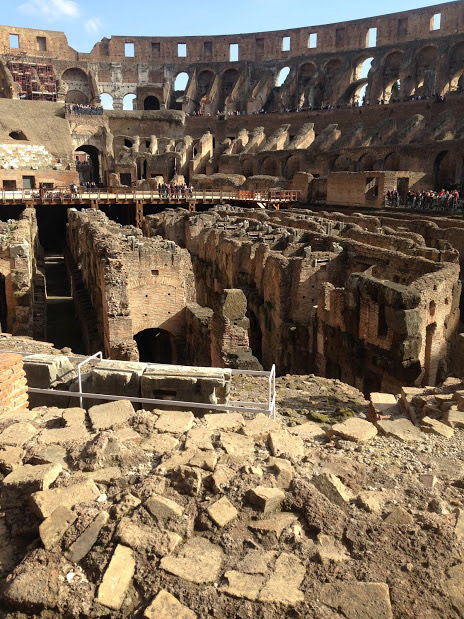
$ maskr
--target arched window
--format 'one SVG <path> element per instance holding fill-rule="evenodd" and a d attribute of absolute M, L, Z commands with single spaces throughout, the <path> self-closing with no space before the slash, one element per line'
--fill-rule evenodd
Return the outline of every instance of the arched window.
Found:
<path fill-rule="evenodd" d="M 149 96 L 145 98 L 144 103 L 144 110 L 150 111 L 151 110 L 159 110 L 160 108 L 160 103 L 158 98 L 154 96 Z"/>
<path fill-rule="evenodd" d="M 276 80 L 276 85 L 277 87 L 281 87 L 284 83 L 288 76 L 290 71 L 290 67 L 285 67 L 280 70 Z"/>
<path fill-rule="evenodd" d="M 111 110 L 113 109 L 113 98 L 110 94 L 106 93 L 101 93 L 100 98 L 101 104 L 104 109 Z"/>
<path fill-rule="evenodd" d="M 174 87 L 175 92 L 178 93 L 184 92 L 187 86 L 189 78 L 188 74 L 185 72 L 180 72 L 176 77 Z"/>
<path fill-rule="evenodd" d="M 123 99 L 123 110 L 133 111 L 135 108 L 136 95 L 134 94 L 127 94 Z"/>

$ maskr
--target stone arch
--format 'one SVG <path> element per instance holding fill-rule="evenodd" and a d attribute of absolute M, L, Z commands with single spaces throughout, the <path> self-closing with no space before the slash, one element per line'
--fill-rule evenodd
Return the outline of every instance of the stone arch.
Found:
<path fill-rule="evenodd" d="M 86 153 L 89 157 L 89 161 L 82 165 L 80 164 L 76 164 L 77 169 L 81 183 L 91 182 L 100 183 L 101 157 L 101 152 L 96 146 L 85 144 L 80 146 L 75 150 L 75 154 L 81 152 Z"/>
<path fill-rule="evenodd" d="M 353 162 L 351 158 L 345 152 L 334 159 L 332 163 L 332 171 L 353 171 Z"/>
<path fill-rule="evenodd" d="M 159 100 L 156 96 L 152 95 L 148 95 L 144 100 L 144 110 L 149 111 L 160 110 L 160 102 Z"/>
<path fill-rule="evenodd" d="M 450 57 L 449 82 L 449 91 L 462 90 L 464 86 L 462 77 L 464 73 L 464 42 L 456 44 L 451 50 Z"/>
<path fill-rule="evenodd" d="M 129 93 L 124 96 L 123 101 L 123 110 L 130 111 L 132 111 L 136 109 L 136 95 L 132 93 Z"/>
<path fill-rule="evenodd" d="M 417 53 L 415 59 L 415 75 L 414 94 L 419 95 L 425 95 L 430 96 L 435 92 L 436 76 L 436 72 L 437 50 L 436 46 L 428 45 L 421 48 Z"/>
<path fill-rule="evenodd" d="M 176 363 L 177 359 L 176 348 L 174 338 L 171 333 L 163 329 L 155 328 L 150 328 L 140 331 L 132 337 L 136 342 L 139 353 L 139 360 L 142 362 L 148 362 L 166 364 Z"/>
<path fill-rule="evenodd" d="M 317 72 L 317 68 L 315 64 L 311 62 L 306 62 L 299 67 L 298 74 L 298 98 L 297 107 L 312 107 L 314 103 L 314 82 Z"/>
<path fill-rule="evenodd" d="M 382 67 L 383 79 L 383 89 L 382 98 L 387 102 L 389 102 L 392 95 L 392 90 L 395 83 L 400 81 L 401 66 L 403 55 L 402 51 L 396 50 L 398 51 L 393 51 L 385 56 Z"/>
<path fill-rule="evenodd" d="M 241 163 L 241 170 L 242 174 L 246 177 L 252 176 L 253 174 L 253 158 L 249 158 L 243 159 Z"/>
<path fill-rule="evenodd" d="M 360 172 L 369 171 L 373 171 L 375 167 L 375 160 L 376 162 L 375 156 L 371 153 L 364 153 L 359 159 L 357 163 L 357 171 Z"/>
<path fill-rule="evenodd" d="M 239 71 L 234 68 L 229 68 L 224 71 L 221 76 L 221 85 L 220 96 L 219 109 L 221 112 L 224 108 L 226 98 L 231 94 L 235 85 L 239 75 Z"/>
<path fill-rule="evenodd" d="M 296 173 L 300 171 L 301 166 L 300 157 L 296 155 L 292 155 L 286 160 L 285 167 L 286 172 L 285 177 L 290 180 L 293 178 Z"/>
<path fill-rule="evenodd" d="M 210 89 L 215 77 L 213 71 L 208 69 L 204 69 L 198 76 L 197 81 L 197 94 L 199 98 L 207 95 Z"/>
<path fill-rule="evenodd" d="M 91 99 L 90 79 L 87 73 L 83 69 L 76 67 L 65 69 L 61 76 L 61 81 L 67 85 L 66 103 L 88 104 Z"/>
<path fill-rule="evenodd" d="M 273 157 L 269 156 L 267 157 L 261 161 L 261 172 L 263 175 L 276 176 L 276 163 Z"/>
<path fill-rule="evenodd" d="M 442 150 L 436 157 L 434 161 L 434 170 L 433 168 L 435 190 L 438 191 L 449 188 L 453 183 L 453 171 L 454 173 L 449 150 Z"/>
<path fill-rule="evenodd" d="M 101 104 L 104 109 L 112 110 L 113 109 L 113 97 L 108 93 L 101 93 L 100 98 Z"/>
<path fill-rule="evenodd" d="M 390 152 L 392 153 L 387 154 L 383 160 L 382 167 L 383 170 L 394 171 L 400 171 L 400 157 L 399 153 L 395 152 Z"/>
<path fill-rule="evenodd" d="M 283 86 L 288 77 L 290 73 L 290 69 L 288 66 L 284 66 L 286 67 L 281 68 L 276 75 L 275 83 L 275 87 L 279 87 Z"/>

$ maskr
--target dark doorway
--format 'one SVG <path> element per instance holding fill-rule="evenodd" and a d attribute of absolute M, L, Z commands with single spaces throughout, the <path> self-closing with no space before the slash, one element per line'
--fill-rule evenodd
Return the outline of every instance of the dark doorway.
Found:
<path fill-rule="evenodd" d="M 23 185 L 23 189 L 26 190 L 31 190 L 35 189 L 35 177 L 33 176 L 24 176 L 22 177 Z"/>
<path fill-rule="evenodd" d="M 5 280 L 5 276 L 0 273 L 0 332 L 4 333 L 8 332 L 7 319 L 7 304 L 6 297 Z"/>
<path fill-rule="evenodd" d="M 144 110 L 160 110 L 160 103 L 157 97 L 153 96 L 149 96 L 145 98 L 144 103 Z"/>
<path fill-rule="evenodd" d="M 76 164 L 77 170 L 79 174 L 81 184 L 89 182 L 93 182 L 100 185 L 100 152 L 96 147 L 89 145 L 83 145 L 76 150 L 75 153 L 86 153 L 90 158 L 84 162 L 77 161 Z"/>
<path fill-rule="evenodd" d="M 141 362 L 150 362 L 155 363 L 170 364 L 174 362 L 174 350 L 172 337 L 170 333 L 162 329 L 152 328 L 141 331 L 133 337 L 137 344 L 139 352 L 139 357 Z"/>
<path fill-rule="evenodd" d="M 253 311 L 249 310 L 248 313 L 248 317 L 250 322 L 249 331 L 249 340 L 250 346 L 252 350 L 253 355 L 257 358 L 260 363 L 262 363 L 262 331 L 258 319 Z"/>

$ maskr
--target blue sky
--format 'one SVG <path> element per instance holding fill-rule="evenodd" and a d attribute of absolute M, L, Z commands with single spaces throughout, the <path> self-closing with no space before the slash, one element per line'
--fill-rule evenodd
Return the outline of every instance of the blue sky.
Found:
<path fill-rule="evenodd" d="M 70 45 L 81 52 L 88 52 L 96 41 L 112 35 L 151 36 L 173 36 L 229 34 L 290 28 L 323 24 L 366 17 L 433 5 L 437 2 L 422 0 L 392 0 L 388 3 L 382 2 L 335 0 L 323 2 L 311 2 L 300 0 L 239 0 L 230 1 L 204 0 L 197 2 L 182 0 L 174 2 L 146 1 L 130 2 L 123 0 L 1 0 L 2 7 L 0 19 L 1 24 L 63 31 L 67 34 Z"/>

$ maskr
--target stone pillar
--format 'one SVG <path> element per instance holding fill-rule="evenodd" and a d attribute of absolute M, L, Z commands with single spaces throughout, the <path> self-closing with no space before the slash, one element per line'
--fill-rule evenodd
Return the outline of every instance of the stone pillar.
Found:
<path fill-rule="evenodd" d="M 246 316 L 247 302 L 245 295 L 241 289 L 226 289 L 221 296 L 219 309 L 214 312 L 211 325 L 211 355 L 212 365 L 216 367 L 229 367 L 239 369 L 262 369 L 260 363 L 252 354 L 249 343 L 248 331 L 249 327 L 249 320 Z"/>
<path fill-rule="evenodd" d="M 28 400 L 26 375 L 23 368 L 22 355 L 13 353 L 0 354 L 0 409 L 3 407 L 10 411 L 16 411 L 23 410 L 28 408 Z"/>
<path fill-rule="evenodd" d="M 113 101 L 113 109 L 116 110 L 123 110 L 123 97 L 119 96 L 114 96 Z"/>

